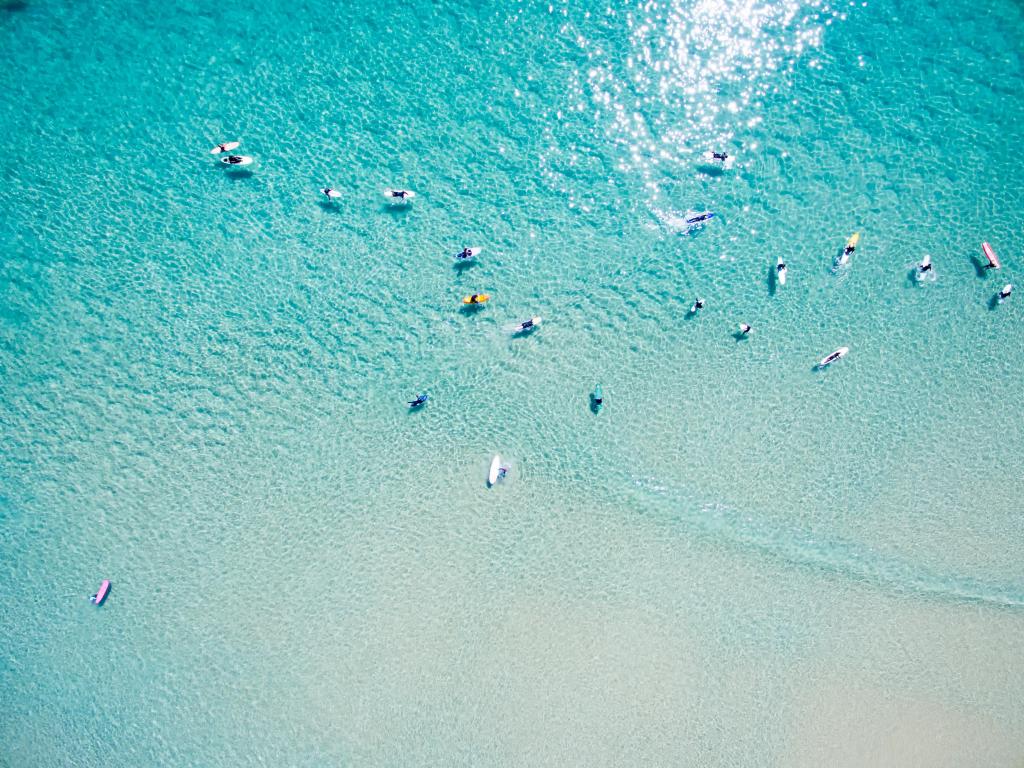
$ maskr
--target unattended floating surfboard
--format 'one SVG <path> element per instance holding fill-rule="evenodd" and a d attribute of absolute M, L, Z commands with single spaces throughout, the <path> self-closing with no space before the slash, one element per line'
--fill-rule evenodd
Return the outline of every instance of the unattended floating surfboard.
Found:
<path fill-rule="evenodd" d="M 488 485 L 493 486 L 497 481 L 501 473 L 501 458 L 499 454 L 495 454 L 491 463 L 488 476 Z"/>
<path fill-rule="evenodd" d="M 211 154 L 219 154 L 233 150 L 240 146 L 240 142 L 235 141 L 233 142 L 226 142 L 218 145 L 211 149 Z"/>

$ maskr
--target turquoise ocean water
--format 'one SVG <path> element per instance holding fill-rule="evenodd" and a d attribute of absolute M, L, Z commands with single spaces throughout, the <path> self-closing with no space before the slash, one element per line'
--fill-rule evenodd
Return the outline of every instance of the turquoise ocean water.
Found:
<path fill-rule="evenodd" d="M 0 1 L 0 428 L 0 766 L 239 766 L 410 765 L 1019 766 L 1024 764 L 1024 417 L 1020 297 L 990 302 L 1004 282 L 1023 283 L 1024 10 L 1013 0 L 873 0 L 863 3 L 654 0 L 639 3 L 227 2 L 217 3 Z M 224 173 L 207 150 L 232 138 L 258 160 L 251 173 Z M 679 216 L 705 207 L 720 213 L 701 233 L 680 232 Z M 509 481 L 488 491 L 485 472 L 495 451 L 511 463 Z M 387 209 L 380 191 L 394 185 L 419 192 L 408 209 Z M 702 166 L 703 151 L 724 148 L 738 159 L 726 174 Z M 853 231 L 863 236 L 847 270 L 831 270 L 836 254 Z M 449 256 L 467 244 L 485 246 L 478 264 L 458 271 Z M 510 338 L 505 326 L 535 314 L 545 322 L 530 338 Z M 485 290 L 494 299 L 473 315 L 459 311 L 460 296 Z M 1003 257 L 1001 273 L 978 270 L 983 239 Z M 918 284 L 910 271 L 928 252 L 938 279 Z M 841 344 L 850 356 L 823 373 L 811 366 Z M 104 577 L 115 585 L 102 609 L 85 601 Z M 779 254 L 790 264 L 787 286 L 769 279 Z M 433 400 L 411 415 L 404 401 L 426 388 Z M 338 206 L 321 205 L 318 187 L 344 190 Z M 607 402 L 596 416 L 587 401 L 598 382 Z M 685 318 L 696 294 L 708 301 L 698 318 Z M 756 329 L 741 343 L 731 335 L 742 320 Z"/>

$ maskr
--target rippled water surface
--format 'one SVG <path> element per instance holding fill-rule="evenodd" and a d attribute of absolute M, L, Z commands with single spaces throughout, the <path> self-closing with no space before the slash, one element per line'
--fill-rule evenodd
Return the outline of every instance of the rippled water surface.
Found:
<path fill-rule="evenodd" d="M 147 3 L 0 2 L 0 428 L 0 766 L 444 765 L 1019 766 L 1024 760 L 1024 414 L 1019 300 L 993 301 L 1002 284 L 1021 281 L 1024 15 L 1018 2 L 864 2 L 426 3 Z M 228 173 L 207 150 L 233 138 L 256 162 Z M 508 481 L 488 490 L 486 472 L 494 452 L 510 464 Z M 981 269 L 981 241 L 990 241 L 1004 263 L 998 274 Z M 386 186 L 417 190 L 410 206 L 387 206 Z M 450 256 L 465 246 L 484 247 L 476 264 L 456 266 Z M 480 291 L 493 298 L 477 312 L 461 311 L 460 297 Z M 862 241 L 845 269 L 833 264 L 853 231 Z M 701 231 L 686 231 L 687 211 L 718 212 Z M 84 600 L 107 577 L 114 589 L 101 609 Z M 936 279 L 916 281 L 912 265 L 930 252 Z M 542 315 L 532 335 L 510 336 L 510 323 Z M 851 354 L 823 372 L 814 363 L 841 345 Z M 702 157 L 714 148 L 736 158 L 728 171 Z M 426 389 L 431 403 L 412 414 L 404 403 Z M 344 192 L 337 205 L 317 198 L 327 184 Z M 596 415 L 588 395 L 600 383 L 606 404 Z M 785 287 L 773 278 L 778 256 L 790 266 Z"/>

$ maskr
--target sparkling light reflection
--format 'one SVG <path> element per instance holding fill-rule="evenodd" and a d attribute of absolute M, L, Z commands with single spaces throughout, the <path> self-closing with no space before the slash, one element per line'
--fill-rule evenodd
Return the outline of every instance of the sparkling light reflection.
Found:
<path fill-rule="evenodd" d="M 703 152 L 713 148 L 733 147 L 742 139 L 748 146 L 757 138 L 749 136 L 763 119 L 761 99 L 785 86 L 802 55 L 821 46 L 825 25 L 844 15 L 821 0 L 652 0 L 622 13 L 629 38 L 629 52 L 625 55 L 577 35 L 576 42 L 585 52 L 590 66 L 574 74 L 569 90 L 576 100 L 572 110 L 591 113 L 597 123 L 622 150 L 618 159 L 618 171 L 638 173 L 654 199 L 658 198 L 659 165 L 693 161 Z"/>

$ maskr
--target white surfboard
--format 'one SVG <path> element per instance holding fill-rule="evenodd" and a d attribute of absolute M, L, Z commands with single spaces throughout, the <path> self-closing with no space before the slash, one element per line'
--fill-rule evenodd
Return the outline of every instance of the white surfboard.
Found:
<path fill-rule="evenodd" d="M 785 285 L 787 273 L 787 266 L 782 256 L 779 256 L 777 262 L 777 277 L 780 285 Z"/>
<path fill-rule="evenodd" d="M 501 467 L 501 458 L 499 454 L 495 454 L 491 463 L 488 476 L 488 485 L 493 487 L 499 478 Z"/>
<path fill-rule="evenodd" d="M 416 193 L 408 190 L 385 189 L 383 193 L 384 196 L 390 204 L 395 205 L 405 204 L 412 200 L 416 195 Z"/>
<path fill-rule="evenodd" d="M 539 326 L 542 322 L 542 318 L 538 316 L 535 316 L 526 321 L 508 326 L 507 329 L 510 333 L 517 334 L 531 331 Z"/>
<path fill-rule="evenodd" d="M 251 156 L 242 156 L 230 155 L 219 159 L 220 162 L 231 167 L 242 167 L 250 165 L 255 161 Z"/>
<path fill-rule="evenodd" d="M 931 264 L 932 263 L 930 254 L 926 254 L 917 266 L 917 274 L 916 276 L 919 281 L 923 280 L 933 272 Z"/>
<path fill-rule="evenodd" d="M 459 262 L 474 259 L 484 249 L 481 247 L 470 247 L 472 248 L 467 248 L 454 255 L 454 259 Z M 469 254 L 464 256 L 462 252 L 468 250 Z"/>
<path fill-rule="evenodd" d="M 832 363 L 846 356 L 849 351 L 849 348 L 844 346 L 839 348 L 821 360 L 818 365 L 819 369 L 822 369 L 828 366 Z"/>
<path fill-rule="evenodd" d="M 240 146 L 240 142 L 236 141 L 232 142 L 227 142 L 217 145 L 216 147 L 212 148 L 210 152 L 215 155 L 234 150 Z"/>
<path fill-rule="evenodd" d="M 726 157 L 724 161 L 715 157 L 713 151 L 710 150 L 703 153 L 702 157 L 709 163 L 719 163 L 727 170 L 732 168 L 735 161 L 735 157 L 726 153 Z"/>

